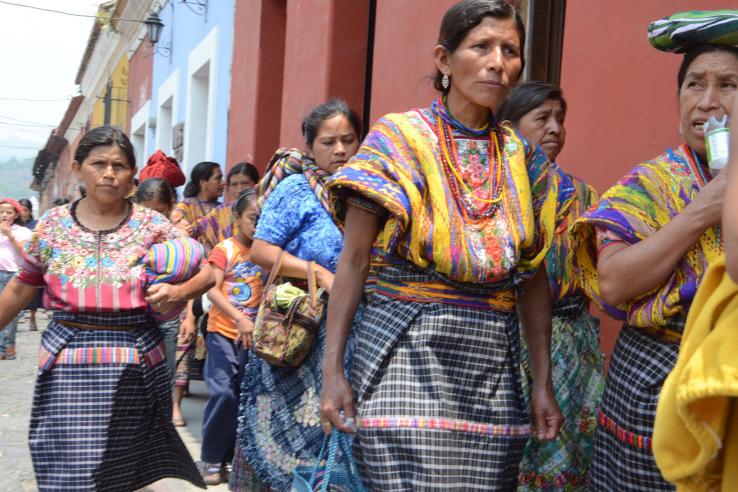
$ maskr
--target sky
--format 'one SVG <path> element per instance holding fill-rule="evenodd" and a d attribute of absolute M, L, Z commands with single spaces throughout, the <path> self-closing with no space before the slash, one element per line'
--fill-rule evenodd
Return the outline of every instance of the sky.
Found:
<path fill-rule="evenodd" d="M 0 163 L 14 157 L 34 157 L 45 143 L 52 129 L 60 123 L 68 106 L 71 97 L 78 94 L 78 87 L 74 82 L 86 44 L 94 22 L 94 18 L 70 16 L 9 5 L 0 1 L 0 64 L 3 68 L 0 78 Z M 8 0 L 8 2 L 58 10 L 78 14 L 95 15 L 102 0 Z M 10 147 L 31 147 L 31 149 L 15 149 Z"/>

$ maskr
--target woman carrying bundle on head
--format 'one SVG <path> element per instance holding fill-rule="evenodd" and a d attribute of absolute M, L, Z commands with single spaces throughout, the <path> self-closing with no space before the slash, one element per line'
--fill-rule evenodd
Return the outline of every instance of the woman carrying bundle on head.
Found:
<path fill-rule="evenodd" d="M 738 33 L 738 12 L 733 11 L 732 20 L 722 18 L 719 22 L 704 13 L 686 12 L 686 25 L 676 16 L 652 24 L 650 40 L 659 50 L 684 52 L 684 56 L 676 77 L 679 106 L 679 125 L 683 143 L 659 156 L 639 163 L 614 186 L 604 193 L 597 204 L 576 221 L 570 230 L 580 282 L 587 296 L 599 307 L 623 323 L 609 366 L 602 402 L 598 410 L 594 450 L 590 474 L 590 488 L 599 491 L 641 491 L 674 490 L 659 470 L 653 454 L 654 421 L 662 385 L 676 363 L 688 312 L 707 269 L 721 254 L 722 242 L 719 224 L 723 213 L 727 172 L 714 176 L 708 166 L 704 123 L 712 116 L 721 117 L 729 113 L 738 93 L 738 48 L 719 43 L 731 39 L 726 28 L 733 25 L 733 34 Z M 711 25 L 718 28 L 714 42 L 709 41 Z"/>

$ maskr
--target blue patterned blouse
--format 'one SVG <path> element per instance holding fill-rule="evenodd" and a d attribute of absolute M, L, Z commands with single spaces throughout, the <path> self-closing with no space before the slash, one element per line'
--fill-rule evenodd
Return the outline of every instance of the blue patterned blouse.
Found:
<path fill-rule="evenodd" d="M 340 252 L 343 246 L 343 236 L 329 214 L 316 197 L 305 177 L 300 174 L 294 174 L 281 181 L 268 198 L 263 207 L 254 238 L 266 241 L 280 247 L 289 253 L 304 260 L 313 261 L 335 273 Z"/>

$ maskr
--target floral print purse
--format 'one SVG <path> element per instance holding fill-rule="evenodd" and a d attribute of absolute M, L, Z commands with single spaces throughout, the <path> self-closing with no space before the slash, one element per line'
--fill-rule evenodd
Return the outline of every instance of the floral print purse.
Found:
<path fill-rule="evenodd" d="M 296 297 L 286 306 L 278 305 L 276 297 L 279 286 L 274 284 L 281 268 L 285 252 L 282 251 L 270 273 L 254 326 L 253 341 L 254 353 L 274 366 L 297 368 L 309 353 L 318 333 L 320 320 L 325 307 L 324 289 L 317 289 L 315 261 L 308 261 L 308 293 Z"/>

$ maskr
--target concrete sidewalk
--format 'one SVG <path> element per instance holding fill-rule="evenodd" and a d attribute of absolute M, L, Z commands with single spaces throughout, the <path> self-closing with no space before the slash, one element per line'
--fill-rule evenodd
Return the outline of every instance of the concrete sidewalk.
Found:
<path fill-rule="evenodd" d="M 30 332 L 28 320 L 24 319 L 19 325 L 16 342 L 17 354 L 16 360 L 0 360 L 0 471 L 0 492 L 28 492 L 37 490 L 28 445 L 28 430 L 36 371 L 38 361 L 37 352 L 42 331 Z M 190 389 L 191 396 L 184 399 L 182 409 L 188 426 L 177 429 L 193 458 L 197 461 L 200 456 L 202 413 L 208 396 L 207 389 L 202 381 L 192 381 Z M 141 490 L 148 492 L 174 492 L 202 490 L 186 482 L 166 478 Z M 47 326 L 48 318 L 44 311 L 39 311 L 38 322 L 41 331 Z M 225 491 L 229 488 L 225 484 L 207 488 L 216 491 Z"/>

